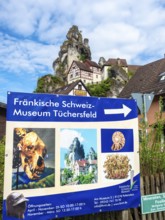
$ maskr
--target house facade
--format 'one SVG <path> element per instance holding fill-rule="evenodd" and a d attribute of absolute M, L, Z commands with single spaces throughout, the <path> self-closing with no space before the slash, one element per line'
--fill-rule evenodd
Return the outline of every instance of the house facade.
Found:
<path fill-rule="evenodd" d="M 75 162 L 73 166 L 73 169 L 74 177 L 81 176 L 79 175 L 84 175 L 88 174 L 88 161 L 86 160 L 79 160 L 75 161 Z"/>
<path fill-rule="evenodd" d="M 69 69 L 67 79 L 68 84 L 69 84 L 77 80 L 81 80 L 84 84 L 93 84 L 101 82 L 102 78 L 102 74 L 101 69 L 96 63 L 89 60 L 87 60 L 83 63 L 79 61 L 73 61 Z"/>
<path fill-rule="evenodd" d="M 83 80 L 78 80 L 76 81 L 75 81 L 65 86 L 55 90 L 54 92 L 53 90 L 53 93 L 58 94 L 66 95 L 81 96 L 87 96 L 87 97 L 91 96 L 89 91 L 85 85 L 82 81 Z"/>
<path fill-rule="evenodd" d="M 74 177 L 76 177 L 80 175 L 84 175 L 97 171 L 97 160 L 89 160 L 81 159 L 83 160 L 79 160 L 75 161 L 74 166 L 73 164 L 73 169 Z"/>
<path fill-rule="evenodd" d="M 102 81 L 102 74 L 101 67 L 95 62 L 88 60 L 87 60 L 83 63 L 87 66 L 88 66 L 93 73 L 93 79 L 92 84 L 96 84 Z"/>
<path fill-rule="evenodd" d="M 160 107 L 159 102 L 160 98 L 162 99 L 163 109 L 162 116 L 165 120 L 165 58 L 162 59 L 158 60 L 145 65 L 140 67 L 139 68 L 135 73 L 134 75 L 129 81 L 122 91 L 119 96 L 121 98 L 132 98 L 132 93 L 137 93 L 142 95 L 143 96 L 146 94 L 152 94 L 153 98 L 153 99 L 149 108 L 146 114 L 146 118 L 149 125 L 152 125 L 156 123 L 156 113 L 160 112 Z M 141 118 L 142 111 L 141 113 L 140 111 L 139 118 Z"/>
<path fill-rule="evenodd" d="M 117 59 L 109 58 L 111 59 L 107 59 L 109 60 L 105 62 L 102 67 L 102 74 L 103 72 L 102 76 L 102 80 L 106 80 L 109 76 L 109 72 L 111 68 L 116 66 L 121 67 L 127 74 L 128 70 L 128 67 L 126 59 L 122 59 L 118 58 Z"/>

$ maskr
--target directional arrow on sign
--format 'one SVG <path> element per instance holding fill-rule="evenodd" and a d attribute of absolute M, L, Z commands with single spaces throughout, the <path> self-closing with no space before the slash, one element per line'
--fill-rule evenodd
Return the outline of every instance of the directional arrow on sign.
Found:
<path fill-rule="evenodd" d="M 125 117 L 130 113 L 132 109 L 131 109 L 125 105 L 123 103 L 123 107 L 120 109 L 104 109 L 104 112 L 106 115 L 111 114 L 124 114 L 124 118 Z"/>

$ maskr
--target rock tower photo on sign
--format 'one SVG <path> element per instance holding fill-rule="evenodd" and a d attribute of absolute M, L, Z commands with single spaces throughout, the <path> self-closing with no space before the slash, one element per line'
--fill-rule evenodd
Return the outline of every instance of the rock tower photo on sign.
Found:
<path fill-rule="evenodd" d="M 3 204 L 3 219 L 49 219 L 70 216 L 82 215 L 99 212 L 121 210 L 138 207 L 140 203 L 139 145 L 137 110 L 137 106 L 135 100 L 74 96 L 66 96 L 50 94 L 36 94 L 8 92 L 7 111 L 6 138 L 5 161 L 4 195 Z"/>

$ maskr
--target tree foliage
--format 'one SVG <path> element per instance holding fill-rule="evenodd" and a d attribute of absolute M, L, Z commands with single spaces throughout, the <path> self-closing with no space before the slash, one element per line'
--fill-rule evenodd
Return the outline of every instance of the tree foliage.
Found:
<path fill-rule="evenodd" d="M 37 87 L 34 91 L 34 93 L 50 93 L 56 89 L 60 87 L 64 86 L 64 83 L 59 77 L 51 75 L 52 74 L 48 74 L 44 76 L 39 78 L 37 82 Z"/>
<path fill-rule="evenodd" d="M 85 175 L 83 174 L 81 174 L 74 179 L 79 181 L 79 184 L 88 184 L 92 183 L 92 181 L 94 178 L 94 174 L 93 173 L 89 173 Z"/>
<path fill-rule="evenodd" d="M 143 117 L 140 124 L 141 129 L 140 140 L 140 166 L 141 174 L 144 175 L 148 175 L 157 173 L 162 172 L 164 172 L 165 168 L 165 148 L 164 129 L 165 119 L 162 118 L 162 111 L 160 110 L 160 112 L 156 112 L 155 115 L 156 123 L 150 127 L 147 123 Z M 160 97 L 160 109 L 163 109 L 162 108 L 162 100 Z"/>
<path fill-rule="evenodd" d="M 73 173 L 71 169 L 69 169 L 65 168 L 63 171 L 63 180 L 61 180 L 61 185 L 65 185 L 68 184 L 70 179 L 72 179 L 73 175 Z"/>
<path fill-rule="evenodd" d="M 100 97 L 107 97 L 107 93 L 109 92 L 111 84 L 112 84 L 112 79 L 108 78 L 107 79 L 103 81 L 98 84 L 87 85 L 88 90 L 89 90 L 91 95 L 93 96 Z"/>

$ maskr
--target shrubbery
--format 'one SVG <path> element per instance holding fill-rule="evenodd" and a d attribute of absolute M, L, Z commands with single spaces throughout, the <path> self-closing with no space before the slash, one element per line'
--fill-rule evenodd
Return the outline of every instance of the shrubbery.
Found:
<path fill-rule="evenodd" d="M 165 142 L 164 131 L 165 119 L 162 118 L 162 110 L 161 112 L 162 106 L 162 100 L 161 98 L 159 102 L 160 108 L 160 112 L 155 114 L 156 123 L 151 126 L 149 126 L 143 117 L 141 124 L 140 122 L 140 126 L 141 128 L 140 141 L 140 167 L 141 175 L 148 175 L 157 173 L 162 172 L 164 172 L 165 168 Z"/>
<path fill-rule="evenodd" d="M 4 161 L 5 145 L 5 137 L 1 140 L 0 141 L 0 220 L 1 218 L 2 213 L 2 209 L 3 193 L 3 189 L 4 173 Z"/>

